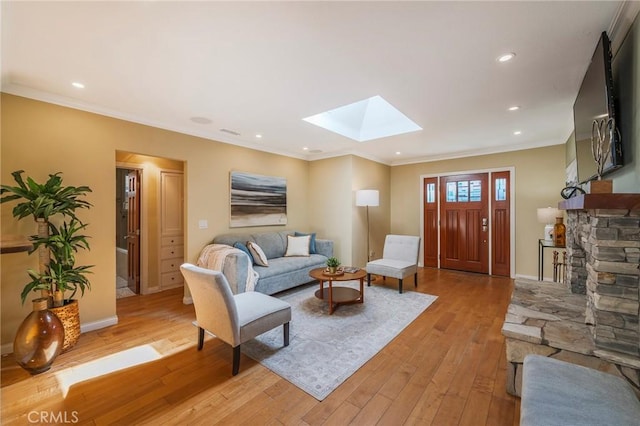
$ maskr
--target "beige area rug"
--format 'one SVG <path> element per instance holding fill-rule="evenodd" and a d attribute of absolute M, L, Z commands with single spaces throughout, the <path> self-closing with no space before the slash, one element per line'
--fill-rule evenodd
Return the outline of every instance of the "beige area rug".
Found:
<path fill-rule="evenodd" d="M 290 345 L 284 348 L 282 327 L 278 327 L 242 345 L 242 352 L 319 400 L 323 400 L 334 390 L 392 340 L 408 325 L 427 309 L 438 297 L 410 291 L 400 294 L 397 290 L 373 285 L 365 288 L 364 304 L 342 305 L 329 316 L 327 304 L 314 296 L 318 284 L 312 284 L 276 295 L 292 305 L 292 320 L 290 326 Z M 339 285 L 357 288 L 358 282 L 346 282 Z"/>

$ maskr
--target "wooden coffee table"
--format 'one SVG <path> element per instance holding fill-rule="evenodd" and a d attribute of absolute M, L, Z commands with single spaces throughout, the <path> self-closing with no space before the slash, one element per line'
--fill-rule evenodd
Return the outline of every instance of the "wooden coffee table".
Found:
<path fill-rule="evenodd" d="M 354 273 L 345 273 L 333 275 L 325 272 L 325 268 L 318 268 L 310 271 L 309 275 L 313 278 L 319 281 L 320 287 L 315 293 L 316 297 L 323 300 L 328 300 L 330 316 L 339 305 L 343 304 L 364 303 L 364 279 L 366 276 L 366 270 L 360 269 Z M 348 281 L 359 280 L 360 284 L 360 290 L 347 287 L 333 286 L 333 282 Z M 328 282 L 328 288 L 324 287 L 324 282 Z"/>

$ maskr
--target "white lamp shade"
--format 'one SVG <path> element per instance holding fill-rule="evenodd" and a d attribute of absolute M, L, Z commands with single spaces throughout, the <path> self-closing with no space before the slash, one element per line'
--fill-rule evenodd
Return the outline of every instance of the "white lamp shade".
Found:
<path fill-rule="evenodd" d="M 356 193 L 356 206 L 379 206 L 379 190 L 357 190 Z"/>
<path fill-rule="evenodd" d="M 544 208 L 537 208 L 537 218 L 539 223 L 551 224 L 555 222 L 555 218 L 563 216 L 559 209 L 550 207 Z"/>

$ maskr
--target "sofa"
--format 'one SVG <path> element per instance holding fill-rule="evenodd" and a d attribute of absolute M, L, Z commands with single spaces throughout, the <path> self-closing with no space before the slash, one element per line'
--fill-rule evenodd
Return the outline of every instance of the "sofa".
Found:
<path fill-rule="evenodd" d="M 524 360 L 520 417 L 520 426 L 554 426 L 577 425 L 601 426 L 618 425 L 640 425 L 640 402 L 630 385 L 623 379 L 607 373 L 544 356 L 531 354 L 526 356 Z"/>
<path fill-rule="evenodd" d="M 262 266 L 254 263 L 253 268 L 258 273 L 258 279 L 255 285 L 255 291 L 270 295 L 313 281 L 309 274 L 312 269 L 325 267 L 327 259 L 333 255 L 333 242 L 329 240 L 319 239 L 313 234 L 307 234 L 291 231 L 272 232 L 249 234 L 237 234 L 233 233 L 218 235 L 213 240 L 213 244 L 224 244 L 241 248 L 237 253 L 231 254 L 236 259 L 226 259 L 222 272 L 229 278 L 231 287 L 237 289 L 237 293 L 244 293 L 247 276 L 248 262 L 253 262 L 253 258 L 250 253 L 243 253 L 242 245 L 246 245 L 249 241 L 258 245 L 268 260 L 268 266 Z M 294 236 L 310 235 L 310 256 L 286 256 L 289 235 Z M 224 271 L 229 267 L 234 267 L 234 271 Z M 235 282 L 231 282 L 234 278 Z"/>

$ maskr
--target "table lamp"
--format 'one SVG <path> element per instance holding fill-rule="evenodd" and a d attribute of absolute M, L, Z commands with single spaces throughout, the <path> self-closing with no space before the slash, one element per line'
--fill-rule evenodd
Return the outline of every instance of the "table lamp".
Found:
<path fill-rule="evenodd" d="M 544 208 L 537 208 L 537 216 L 538 222 L 545 224 L 544 233 L 544 239 L 549 242 L 553 241 L 553 234 L 554 224 L 556 220 L 556 217 L 560 217 L 562 216 L 560 212 L 557 208 L 549 207 Z"/>

